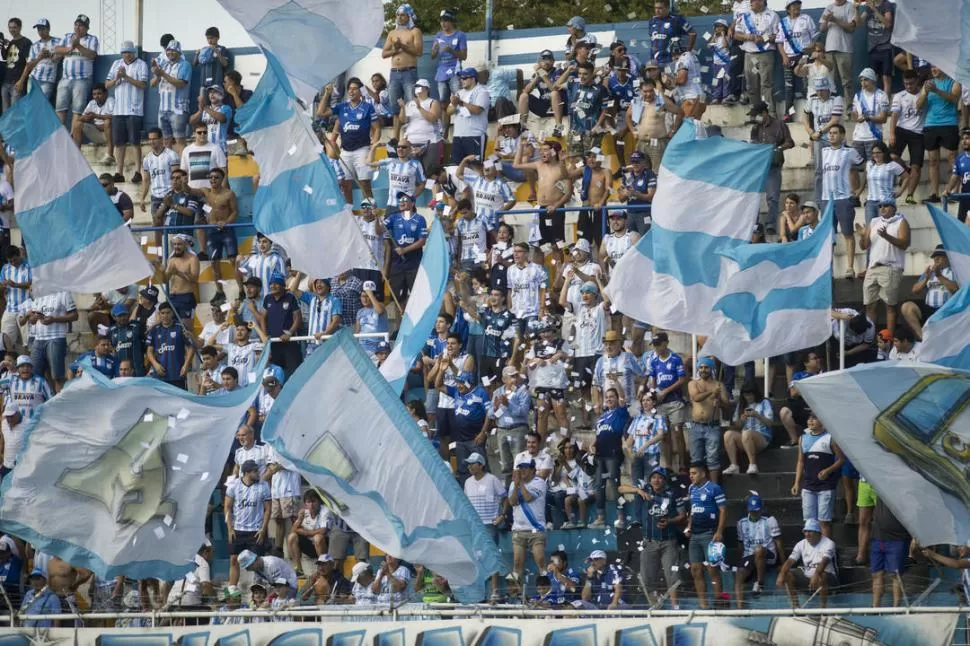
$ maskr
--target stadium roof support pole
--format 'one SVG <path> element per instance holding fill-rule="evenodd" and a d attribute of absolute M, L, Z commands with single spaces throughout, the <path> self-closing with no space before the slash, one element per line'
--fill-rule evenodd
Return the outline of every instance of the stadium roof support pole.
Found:
<path fill-rule="evenodd" d="M 135 8 L 135 45 L 144 50 L 144 0 L 135 0 L 134 4 Z"/>

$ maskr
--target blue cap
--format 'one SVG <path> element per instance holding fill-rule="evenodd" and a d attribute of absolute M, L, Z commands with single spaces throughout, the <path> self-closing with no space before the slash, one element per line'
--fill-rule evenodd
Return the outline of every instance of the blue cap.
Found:
<path fill-rule="evenodd" d="M 762 511 L 763 507 L 763 502 L 760 496 L 752 495 L 747 500 L 747 512 L 758 512 Z"/>
<path fill-rule="evenodd" d="M 475 374 L 470 371 L 462 371 L 457 377 L 457 381 L 471 385 L 471 384 L 475 383 Z"/>
<path fill-rule="evenodd" d="M 390 353 L 392 349 L 390 345 L 387 341 L 381 341 L 376 345 L 375 353 L 379 353 L 383 352 Z"/>
<path fill-rule="evenodd" d="M 668 482 L 670 479 L 669 473 L 667 469 L 661 466 L 656 466 L 650 473 L 650 477 L 656 474 L 660 475 L 665 478 Z"/>
<path fill-rule="evenodd" d="M 285 285 L 285 276 L 282 274 L 277 272 L 273 273 L 270 279 L 270 284 L 278 283 Z"/>
<path fill-rule="evenodd" d="M 112 307 L 111 311 L 111 315 L 115 317 L 121 316 L 129 313 L 128 308 L 122 303 L 118 303 Z"/>
<path fill-rule="evenodd" d="M 709 357 L 702 357 L 698 362 L 698 368 L 702 366 L 708 366 L 713 372 L 715 368 L 715 362 L 713 358 Z"/>
<path fill-rule="evenodd" d="M 122 45 L 121 43 L 120 53 L 137 53 L 137 48 L 133 42 L 134 41 L 123 41 Z"/>
<path fill-rule="evenodd" d="M 580 288 L 580 292 L 583 293 L 598 294 L 598 287 L 596 283 L 591 281 L 587 281 L 582 284 Z"/>
<path fill-rule="evenodd" d="M 580 29 L 585 30 L 586 26 L 586 22 L 584 18 L 580 16 L 574 16 L 567 22 L 566 27 Z"/>
<path fill-rule="evenodd" d="M 40 578 L 47 579 L 47 576 L 43 569 L 38 568 L 34 568 L 30 573 L 29 578 L 39 577 Z"/>
<path fill-rule="evenodd" d="M 249 550 L 243 550 L 238 556 L 238 564 L 241 569 L 246 569 L 255 563 L 257 556 L 255 553 Z"/>
<path fill-rule="evenodd" d="M 399 191 L 395 194 L 398 201 L 405 199 L 413 203 L 414 199 L 412 195 L 405 191 Z"/>
<path fill-rule="evenodd" d="M 462 69 L 459 73 L 459 78 L 477 78 L 478 74 L 477 70 L 473 67 L 467 67 Z"/>
<path fill-rule="evenodd" d="M 820 522 L 816 519 L 807 519 L 804 525 L 803 532 L 821 532 L 821 527 Z"/>

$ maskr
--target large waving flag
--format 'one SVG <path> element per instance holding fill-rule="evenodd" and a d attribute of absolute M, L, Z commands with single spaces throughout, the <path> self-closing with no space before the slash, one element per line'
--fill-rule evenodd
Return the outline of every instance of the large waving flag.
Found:
<path fill-rule="evenodd" d="M 397 393 L 402 392 L 408 372 L 425 345 L 434 327 L 447 287 L 450 256 L 441 225 L 436 218 L 432 221 L 428 239 L 411 293 L 398 331 L 394 348 L 379 370 Z"/>
<path fill-rule="evenodd" d="M 378 0 L 219 0 L 220 4 L 243 26 L 254 42 L 275 55 L 281 63 L 298 95 L 305 99 L 311 98 L 326 84 L 372 51 L 378 40 L 384 27 L 383 3 Z"/>
<path fill-rule="evenodd" d="M 472 602 L 484 599 L 486 578 L 501 568 L 496 546 L 450 471 L 416 425 L 399 398 L 399 393 L 383 378 L 349 331 L 344 329 L 313 353 L 287 382 L 263 425 L 263 437 L 283 458 L 289 460 L 309 482 L 324 491 L 339 514 L 359 534 L 385 552 L 429 568 L 448 579 L 461 602 Z"/>
<path fill-rule="evenodd" d="M 960 369 L 970 370 L 970 284 L 970 231 L 964 224 L 932 205 L 928 205 L 931 215 L 939 233 L 955 278 L 961 288 L 936 312 L 924 323 L 923 340 L 920 351 L 921 360 Z"/>
<path fill-rule="evenodd" d="M 965 544 L 970 537 L 970 481 L 967 477 L 970 456 L 970 373 L 925 364 L 877 363 L 822 375 L 799 382 L 799 391 L 851 461 L 909 531 L 922 545 Z"/>
<path fill-rule="evenodd" d="M 717 357 L 729 365 L 739 365 L 748 361 L 822 344 L 831 335 L 833 207 L 829 205 L 813 236 L 792 243 L 752 244 L 739 246 L 721 254 L 737 265 L 729 270 L 730 275 L 713 309 L 723 316 L 715 323 L 714 333 L 703 346 L 703 353 Z"/>
<path fill-rule="evenodd" d="M 970 84 L 970 0 L 935 0 L 931 3 L 921 0 L 897 0 L 892 39 L 893 44 L 937 66 L 952 78 L 963 84 Z"/>
<path fill-rule="evenodd" d="M 31 84 L 31 91 L 0 117 L 0 135 L 14 150 L 15 211 L 18 225 L 22 232 L 33 272 L 32 295 L 37 296 L 63 291 L 89 293 L 105 292 L 135 283 L 151 274 L 151 268 L 106 192 L 36 84 Z"/>
<path fill-rule="evenodd" d="M 56 397 L 42 406 L 27 428 L 17 463 L 0 488 L 0 528 L 77 567 L 89 569 L 105 580 L 116 577 L 176 579 L 195 569 L 194 557 L 203 540 L 206 510 L 212 490 L 218 485 L 233 439 L 233 430 L 255 397 L 259 382 L 219 396 L 197 397 L 151 377 L 112 381 L 89 366 Z M 262 371 L 269 355 L 266 351 L 257 370 Z"/>
<path fill-rule="evenodd" d="M 368 248 L 349 206 L 345 204 L 331 165 L 321 154 L 322 148 L 312 131 L 310 121 L 298 104 L 294 93 L 274 54 L 265 51 L 268 65 L 252 97 L 237 113 L 239 132 L 245 136 L 259 166 L 260 178 L 253 205 L 253 221 L 257 230 L 278 242 L 286 249 L 293 267 L 315 277 L 332 277 L 363 263 L 369 256 Z"/>
<path fill-rule="evenodd" d="M 706 137 L 702 125 L 687 119 L 671 141 L 664 155 L 658 176 L 658 189 L 653 202 L 653 226 L 632 251 L 619 259 L 606 290 L 617 309 L 630 317 L 669 329 L 700 334 L 711 334 L 717 315 L 712 309 L 727 278 L 727 260 L 722 254 L 750 241 L 772 155 L 772 146 L 749 144 L 720 137 Z"/>

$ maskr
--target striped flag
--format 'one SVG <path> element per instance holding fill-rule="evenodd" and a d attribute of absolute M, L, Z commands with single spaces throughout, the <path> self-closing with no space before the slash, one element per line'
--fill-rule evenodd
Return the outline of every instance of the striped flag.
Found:
<path fill-rule="evenodd" d="M 450 256 L 440 221 L 433 219 L 428 239 L 417 274 L 392 351 L 379 370 L 397 393 L 402 392 L 408 372 L 424 347 L 434 327 L 447 287 Z"/>
<path fill-rule="evenodd" d="M 38 86 L 31 83 L 31 91 L 0 117 L 0 135 L 14 151 L 15 214 L 24 239 L 33 273 L 32 293 L 35 297 L 62 291 L 89 293 L 105 292 L 135 283 L 151 274 L 151 267 L 104 189 Z"/>
<path fill-rule="evenodd" d="M 632 318 L 668 329 L 699 334 L 712 334 L 717 316 L 713 307 L 728 276 L 726 272 L 728 261 L 723 254 L 750 241 L 772 155 L 772 146 L 748 144 L 719 137 L 707 137 L 702 124 L 687 119 L 667 147 L 658 175 L 658 189 L 653 202 L 653 226 L 636 246 L 618 261 L 606 290 L 617 310 Z"/>
<path fill-rule="evenodd" d="M 946 303 L 924 323 L 923 340 L 920 349 L 920 360 L 970 371 L 970 275 L 970 230 L 962 223 L 933 205 L 927 205 L 939 233 L 952 270 L 960 289 L 948 299 Z"/>
<path fill-rule="evenodd" d="M 313 277 L 331 277 L 363 264 L 369 257 L 369 251 L 349 205 L 345 204 L 331 164 L 321 154 L 322 148 L 313 132 L 308 118 L 301 109 L 291 86 L 274 55 L 266 50 L 267 67 L 252 97 L 237 113 L 238 132 L 245 136 L 259 166 L 259 183 L 253 203 L 253 221 L 257 230 L 280 244 L 286 249 L 293 267 Z"/>
<path fill-rule="evenodd" d="M 970 84 L 970 0 L 933 0 L 932 4 L 924 0 L 896 0 L 892 40 L 893 44 L 937 66 L 950 77 L 963 84 Z"/>

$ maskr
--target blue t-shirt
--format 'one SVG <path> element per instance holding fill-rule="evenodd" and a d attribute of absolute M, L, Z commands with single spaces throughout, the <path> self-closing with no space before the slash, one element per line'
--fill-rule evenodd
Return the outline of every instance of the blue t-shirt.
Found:
<path fill-rule="evenodd" d="M 405 247 L 414 243 L 419 239 L 428 237 L 428 227 L 424 217 L 416 213 L 405 219 L 402 213 L 398 212 L 387 218 L 386 225 L 387 231 L 392 243 L 392 247 Z M 420 264 L 423 253 L 423 248 L 408 252 L 402 256 L 392 250 L 392 267 L 398 270 L 416 269 Z"/>
<path fill-rule="evenodd" d="M 156 361 L 165 369 L 165 375 L 154 375 L 163 380 L 169 382 L 175 382 L 185 378 L 179 375 L 185 360 L 187 348 L 191 343 L 188 339 L 183 328 L 175 323 L 170 327 L 166 327 L 159 323 L 150 330 L 147 335 L 147 343 L 153 350 Z"/>
<path fill-rule="evenodd" d="M 335 116 L 339 119 L 341 140 L 341 146 L 344 151 L 353 151 L 370 146 L 370 125 L 378 119 L 377 111 L 372 103 L 362 100 L 358 105 L 354 106 L 348 101 L 338 104 L 333 111 Z"/>
<path fill-rule="evenodd" d="M 667 358 L 661 359 L 654 352 L 643 358 L 647 376 L 654 378 L 657 390 L 669 387 L 679 379 L 686 376 L 685 366 L 680 356 L 673 352 L 669 352 Z M 664 400 L 657 403 L 684 401 L 682 390 L 679 389 L 668 394 Z"/>
<path fill-rule="evenodd" d="M 648 25 L 654 61 L 661 65 L 672 62 L 672 55 L 670 51 L 671 38 L 684 38 L 695 30 L 687 19 L 680 15 L 671 13 L 665 18 L 652 17 Z M 685 50 L 687 42 L 683 43 Z"/>
<path fill-rule="evenodd" d="M 72 372 L 76 373 L 80 367 L 81 361 L 86 358 L 90 358 L 92 367 L 105 376 L 111 378 L 118 376 L 118 361 L 114 355 L 99 356 L 93 350 L 86 352 L 78 357 L 70 366 Z"/>
<path fill-rule="evenodd" d="M 621 112 L 626 110 L 636 95 L 637 90 L 633 83 L 633 77 L 628 75 L 626 83 L 620 83 L 615 72 L 609 76 L 608 83 L 609 94 L 611 98 L 619 101 L 619 109 Z"/>
<path fill-rule="evenodd" d="M 504 309 L 499 312 L 495 312 L 489 307 L 480 309 L 479 314 L 484 332 L 483 350 L 482 355 L 486 357 L 507 357 L 511 355 L 511 347 L 512 337 L 507 335 L 508 331 L 516 325 L 517 320 L 510 310 Z"/>
<path fill-rule="evenodd" d="M 551 574 L 549 575 L 550 583 L 550 591 L 545 600 L 554 605 L 561 605 L 579 599 L 581 594 L 580 577 L 578 573 L 571 567 L 567 567 L 563 574 L 564 578 L 568 578 L 574 589 L 571 593 L 564 584 L 557 578 Z"/>
<path fill-rule="evenodd" d="M 594 83 L 585 86 L 575 79 L 570 81 L 567 87 L 570 111 L 571 130 L 576 133 L 589 133 L 599 120 L 603 107 L 606 91 L 602 85 Z"/>
<path fill-rule="evenodd" d="M 711 481 L 707 481 L 701 486 L 691 485 L 689 492 L 692 536 L 703 533 L 712 532 L 718 527 L 718 510 L 726 507 L 726 497 L 721 487 Z"/>
<path fill-rule="evenodd" d="M 960 193 L 970 193 L 970 153 L 965 152 L 961 152 L 957 157 L 952 171 L 959 179 L 961 187 Z"/>
<path fill-rule="evenodd" d="M 458 51 L 467 51 L 467 35 L 463 32 L 457 29 L 454 33 L 449 34 L 439 31 L 434 37 L 438 47 L 438 61 L 436 71 L 435 80 L 439 82 L 450 81 L 461 67 L 461 62 L 454 53 Z M 451 49 L 446 49 L 446 45 Z"/>
<path fill-rule="evenodd" d="M 359 333 L 376 333 L 388 331 L 388 319 L 385 312 L 380 314 L 373 308 L 369 307 L 358 309 L 356 316 L 356 321 L 359 326 Z M 375 338 L 360 338 L 360 345 L 368 352 L 375 352 L 382 339 L 374 337 Z"/>
<path fill-rule="evenodd" d="M 818 435 L 806 432 L 800 437 L 800 449 L 804 456 L 804 466 L 803 489 L 814 492 L 825 491 L 834 491 L 837 487 L 841 472 L 838 468 L 832 472 L 824 479 L 819 476 L 821 471 L 832 466 L 836 459 L 832 436 L 826 431 Z"/>
<path fill-rule="evenodd" d="M 450 386 L 446 388 L 447 394 L 454 399 L 453 417 L 450 424 L 453 441 L 472 441 L 482 430 L 490 405 L 490 398 L 488 393 L 482 386 L 478 385 L 464 394 L 460 394 L 457 387 Z"/>
<path fill-rule="evenodd" d="M 597 572 L 590 579 L 592 595 L 591 601 L 599 607 L 603 608 L 607 607 L 611 602 L 613 597 L 615 585 L 621 584 L 621 601 L 623 598 L 625 589 L 622 585 L 623 581 L 622 573 L 618 566 L 611 564 L 601 573 Z"/>
<path fill-rule="evenodd" d="M 958 126 L 958 106 L 959 100 L 955 102 L 950 102 L 935 92 L 929 92 L 927 95 L 924 128 L 940 126 Z M 951 92 L 954 80 L 946 77 L 941 79 L 931 79 L 938 88 L 945 93 Z"/>
<path fill-rule="evenodd" d="M 140 326 L 137 321 L 130 321 L 127 325 L 123 326 L 114 325 L 109 329 L 108 336 L 110 342 L 115 351 L 118 362 L 129 359 L 132 363 L 135 376 L 146 376 L 144 363 L 145 345 L 141 332 Z"/>
<path fill-rule="evenodd" d="M 649 169 L 645 169 L 641 174 L 631 174 L 625 183 L 628 188 L 640 193 L 647 194 L 650 188 L 656 188 L 657 184 L 657 178 L 654 172 Z M 648 204 L 648 200 L 637 198 L 630 198 L 627 204 Z"/>
<path fill-rule="evenodd" d="M 610 458 L 622 455 L 622 442 L 626 428 L 630 420 L 628 408 L 624 406 L 620 406 L 610 410 L 604 410 L 597 422 L 595 444 L 597 457 Z"/>

